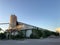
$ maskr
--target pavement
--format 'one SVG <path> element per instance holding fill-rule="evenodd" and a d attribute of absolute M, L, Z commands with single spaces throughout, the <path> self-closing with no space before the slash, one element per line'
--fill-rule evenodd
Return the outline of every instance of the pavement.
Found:
<path fill-rule="evenodd" d="M 60 45 L 60 38 L 46 38 L 44 39 L 31 39 L 19 40 L 0 40 L 0 45 Z"/>

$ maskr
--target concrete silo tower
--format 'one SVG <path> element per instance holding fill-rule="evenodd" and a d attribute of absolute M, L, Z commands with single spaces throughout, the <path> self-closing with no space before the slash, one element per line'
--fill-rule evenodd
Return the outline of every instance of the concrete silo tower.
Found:
<path fill-rule="evenodd" d="M 10 17 L 9 28 L 10 29 L 15 29 L 16 27 L 17 21 L 17 17 L 15 15 L 11 15 Z"/>

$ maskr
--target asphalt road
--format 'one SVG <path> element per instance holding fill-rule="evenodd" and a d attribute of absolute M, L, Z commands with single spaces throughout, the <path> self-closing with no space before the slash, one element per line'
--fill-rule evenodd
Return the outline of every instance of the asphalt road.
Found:
<path fill-rule="evenodd" d="M 31 39 L 19 40 L 0 40 L 0 45 L 60 45 L 60 38 L 47 38 L 45 39 Z"/>

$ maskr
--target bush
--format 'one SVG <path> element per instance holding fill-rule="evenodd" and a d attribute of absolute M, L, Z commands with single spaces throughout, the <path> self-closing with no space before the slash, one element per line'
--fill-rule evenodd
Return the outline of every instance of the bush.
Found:
<path fill-rule="evenodd" d="M 6 39 L 6 35 L 4 33 L 0 33 L 0 39 Z"/>

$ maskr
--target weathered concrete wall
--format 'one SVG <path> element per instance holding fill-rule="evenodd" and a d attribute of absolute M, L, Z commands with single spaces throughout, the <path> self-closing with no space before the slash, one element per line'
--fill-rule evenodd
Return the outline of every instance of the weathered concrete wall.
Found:
<path fill-rule="evenodd" d="M 14 29 L 16 27 L 17 17 L 15 15 L 11 15 L 10 17 L 9 28 L 10 29 Z"/>

